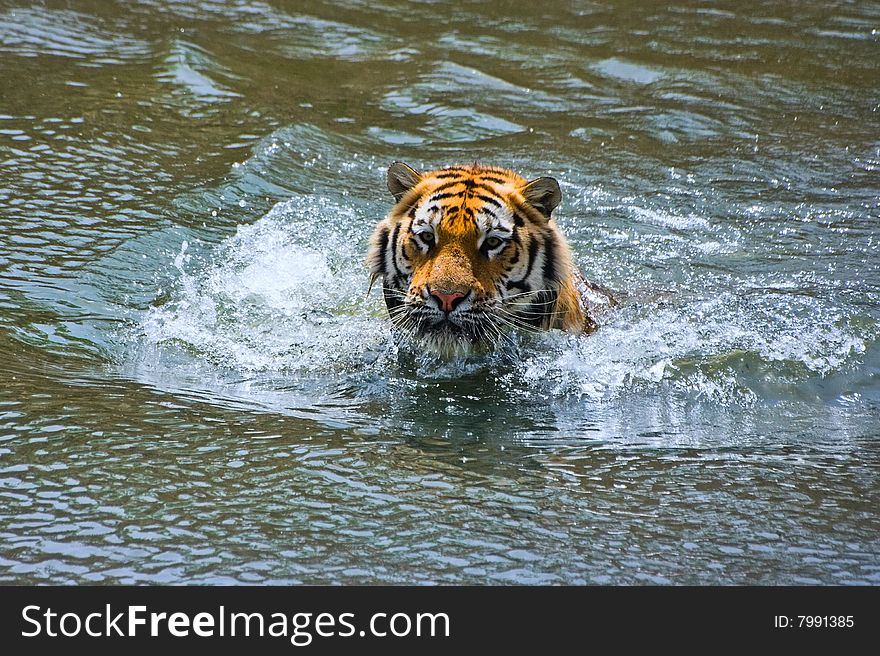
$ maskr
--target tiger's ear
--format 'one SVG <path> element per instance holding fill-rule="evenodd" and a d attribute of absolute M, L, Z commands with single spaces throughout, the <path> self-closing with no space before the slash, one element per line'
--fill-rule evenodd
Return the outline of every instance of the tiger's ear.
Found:
<path fill-rule="evenodd" d="M 387 185 L 388 189 L 394 197 L 395 201 L 399 202 L 403 196 L 419 182 L 421 178 L 421 174 L 403 162 L 395 161 L 389 168 L 387 174 Z"/>
<path fill-rule="evenodd" d="M 526 184 L 520 191 L 527 202 L 541 212 L 545 217 L 549 219 L 552 212 L 561 202 L 561 191 L 558 183 L 554 178 L 548 177 L 541 177 Z"/>

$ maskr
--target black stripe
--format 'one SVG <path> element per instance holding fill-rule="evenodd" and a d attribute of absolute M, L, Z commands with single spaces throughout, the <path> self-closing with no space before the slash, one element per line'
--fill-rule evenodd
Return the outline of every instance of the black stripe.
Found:
<path fill-rule="evenodd" d="M 481 194 L 477 194 L 476 198 L 483 201 L 494 205 L 499 208 L 502 208 L 502 203 L 495 198 Z"/>
<path fill-rule="evenodd" d="M 526 272 L 522 280 L 525 281 L 529 277 L 535 262 L 538 253 L 539 247 L 538 241 L 533 237 L 529 245 L 528 254 L 529 258 Z"/>
<path fill-rule="evenodd" d="M 496 190 L 491 186 L 475 181 L 471 180 L 466 183 L 469 190 L 470 189 L 478 189 L 490 192 L 491 193 L 496 193 Z"/>
<path fill-rule="evenodd" d="M 518 281 L 510 281 L 506 284 L 508 289 L 518 288 L 526 292 L 531 291 L 527 281 L 530 276 L 535 261 L 538 253 L 539 246 L 537 240 L 533 238 L 529 245 L 528 252 L 529 259 L 525 275 Z"/>
<path fill-rule="evenodd" d="M 484 175 L 479 175 L 480 179 L 499 184 L 506 184 L 508 181 L 497 177 Z"/>
<path fill-rule="evenodd" d="M 526 220 L 519 212 L 515 211 L 514 214 L 514 220 L 515 226 L 520 227 L 524 227 Z"/>
<path fill-rule="evenodd" d="M 389 251 L 391 257 L 391 261 L 394 271 L 400 276 L 403 272 L 397 267 L 396 258 L 396 251 L 400 228 L 400 221 L 395 226 L 391 238 L 391 245 Z"/>
<path fill-rule="evenodd" d="M 462 196 L 464 192 L 463 191 L 458 193 L 453 193 L 449 192 L 433 195 L 430 199 L 431 202 L 435 201 L 440 200 L 451 197 Z"/>
<path fill-rule="evenodd" d="M 461 172 L 448 171 L 441 173 L 436 174 L 432 177 L 439 179 L 443 179 L 456 177 L 459 178 L 463 176 Z"/>
<path fill-rule="evenodd" d="M 556 259 L 556 241 L 552 234 L 547 234 L 544 241 L 545 247 L 543 269 L 543 273 L 545 280 L 551 280 L 556 281 L 555 261 Z"/>
<path fill-rule="evenodd" d="M 441 184 L 433 190 L 430 200 L 437 200 L 454 196 L 460 196 L 471 192 L 475 189 L 495 193 L 495 191 L 492 187 L 477 182 L 471 179 L 465 180 L 455 180 Z M 500 208 L 503 204 L 495 198 L 482 194 L 476 194 L 475 197 L 485 202 L 491 203 Z M 459 185 L 463 185 L 464 189 L 455 193 L 450 192 L 442 193 L 438 193 Z"/>
<path fill-rule="evenodd" d="M 545 216 L 536 208 L 526 203 L 514 202 L 513 207 L 514 213 L 522 213 L 526 220 L 540 225 L 544 225 L 549 217 Z M 536 215 L 542 218 L 537 220 L 530 218 L 535 215 Z"/>
<path fill-rule="evenodd" d="M 459 179 L 444 183 L 436 187 L 432 192 L 437 192 L 462 184 L 467 184 L 467 181 Z"/>
<path fill-rule="evenodd" d="M 383 227 L 379 234 L 379 240 L 376 249 L 373 251 L 371 261 L 371 270 L 374 272 L 384 272 L 384 265 L 386 252 L 388 245 L 390 231 L 387 227 Z"/>

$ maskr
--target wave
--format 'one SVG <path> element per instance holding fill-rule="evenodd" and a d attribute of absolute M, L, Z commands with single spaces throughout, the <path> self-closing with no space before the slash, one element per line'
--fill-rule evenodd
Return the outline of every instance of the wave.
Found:
<path fill-rule="evenodd" d="M 497 353 L 444 361 L 415 353 L 395 340 L 378 294 L 367 295 L 367 274 L 363 261 L 370 218 L 357 210 L 320 196 L 299 195 L 279 204 L 254 224 L 241 226 L 206 256 L 192 257 L 185 240 L 175 260 L 177 279 L 172 299 L 145 312 L 140 328 L 147 343 L 159 347 L 177 346 L 197 360 L 222 370 L 283 373 L 302 380 L 328 377 L 365 395 L 374 392 L 376 378 L 446 379 L 493 376 L 510 392 L 606 401 L 627 393 L 650 393 L 662 390 L 720 402 L 751 402 L 766 394 L 781 395 L 804 384 L 817 383 L 861 358 L 874 341 L 870 331 L 849 327 L 845 314 L 822 299 L 781 289 L 761 293 L 742 287 L 709 294 L 682 291 L 628 298 L 596 335 L 581 337 L 554 332 L 534 338 L 522 336 Z"/>

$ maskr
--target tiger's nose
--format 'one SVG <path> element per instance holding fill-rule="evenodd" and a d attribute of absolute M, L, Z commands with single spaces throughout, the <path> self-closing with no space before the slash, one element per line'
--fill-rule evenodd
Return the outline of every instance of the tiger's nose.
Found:
<path fill-rule="evenodd" d="M 431 290 L 430 293 L 435 300 L 439 308 L 444 312 L 448 313 L 454 310 L 465 297 L 466 294 L 459 292 L 453 292 L 447 293 Z"/>

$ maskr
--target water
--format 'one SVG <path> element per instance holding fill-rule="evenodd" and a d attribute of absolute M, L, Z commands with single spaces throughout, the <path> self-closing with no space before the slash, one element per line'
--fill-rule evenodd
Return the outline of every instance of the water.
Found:
<path fill-rule="evenodd" d="M 645 7 L 642 3 L 323 3 L 180 3 L 158 0 L 144 3 L 0 4 L 0 461 L 0 581 L 23 583 L 827 583 L 880 584 L 880 176 L 880 11 L 874 3 L 767 5 Z M 397 347 L 363 262 L 368 233 L 390 206 L 384 169 L 398 158 L 424 168 L 475 160 L 559 179 L 565 199 L 557 217 L 585 274 L 621 292 L 623 303 L 594 337 L 522 336 L 502 352 L 444 362 Z"/>

